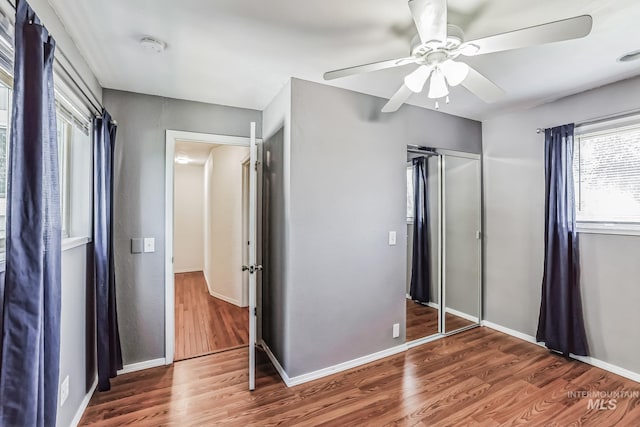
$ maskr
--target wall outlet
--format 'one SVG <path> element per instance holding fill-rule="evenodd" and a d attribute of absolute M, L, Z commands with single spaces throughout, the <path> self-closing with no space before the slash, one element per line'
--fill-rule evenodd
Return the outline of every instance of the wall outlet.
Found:
<path fill-rule="evenodd" d="M 63 381 L 60 386 L 60 406 L 62 407 L 67 399 L 69 394 L 69 376 L 67 375 Z"/>
<path fill-rule="evenodd" d="M 400 325 L 399 323 L 395 323 L 394 325 L 393 323 L 393 332 L 392 337 L 394 338 L 398 338 L 400 335 Z"/>
<path fill-rule="evenodd" d="M 150 253 L 155 252 L 155 239 L 153 238 L 144 238 L 144 252 L 146 253 Z"/>
<path fill-rule="evenodd" d="M 389 234 L 388 244 L 391 246 L 392 246 L 396 245 L 397 241 L 397 235 L 395 231 L 390 231 Z"/>

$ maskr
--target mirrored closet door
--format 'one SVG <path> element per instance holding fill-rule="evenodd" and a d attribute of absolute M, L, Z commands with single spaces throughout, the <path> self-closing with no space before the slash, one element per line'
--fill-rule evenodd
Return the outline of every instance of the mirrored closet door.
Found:
<path fill-rule="evenodd" d="M 406 302 L 406 342 L 412 341 L 439 334 L 441 330 L 440 305 L 440 296 L 441 256 L 439 251 L 441 223 L 440 213 L 441 183 L 440 177 L 441 159 L 440 155 L 415 152 L 408 152 L 407 173 L 407 265 Z"/>
<path fill-rule="evenodd" d="M 477 155 L 417 147 L 409 147 L 407 153 L 407 268 L 406 295 L 406 342 L 419 343 L 478 325 L 480 317 L 481 277 L 481 182 L 480 157 Z"/>
<path fill-rule="evenodd" d="M 445 308 L 444 332 L 447 333 L 479 324 L 481 289 L 481 209 L 480 158 L 475 156 L 455 153 L 443 156 L 443 207 L 444 251 L 443 300 Z"/>

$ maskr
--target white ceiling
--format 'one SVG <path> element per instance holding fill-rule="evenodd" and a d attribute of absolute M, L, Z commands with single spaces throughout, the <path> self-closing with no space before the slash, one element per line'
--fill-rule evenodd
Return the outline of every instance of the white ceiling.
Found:
<path fill-rule="evenodd" d="M 183 141 L 177 140 L 175 146 L 175 158 L 182 157 L 188 157 L 190 165 L 204 165 L 208 158 L 212 149 L 220 146 L 219 144 L 201 143 L 189 141 Z"/>
<path fill-rule="evenodd" d="M 263 110 L 291 76 L 321 82 L 324 71 L 408 55 L 409 40 L 415 31 L 406 0 L 129 0 L 49 0 L 87 60 L 103 87 Z M 503 88 L 509 96 L 498 104 L 484 104 L 460 86 L 452 91 L 450 104 L 441 110 L 460 116 L 481 119 L 506 111 L 535 105 L 594 87 L 640 74 L 640 63 L 617 63 L 616 59 L 627 52 L 640 49 L 640 1 L 636 0 L 449 0 L 449 22 L 458 25 L 465 31 L 467 40 L 582 14 L 591 14 L 594 19 L 593 31 L 588 38 L 467 59 L 469 63 Z M 412 65 L 333 81 L 333 85 L 387 98 L 395 92 Z M 146 53 L 137 42 L 143 35 L 156 37 L 168 43 L 163 54 Z M 424 93 L 411 96 L 409 103 L 433 109 L 433 102 Z"/>

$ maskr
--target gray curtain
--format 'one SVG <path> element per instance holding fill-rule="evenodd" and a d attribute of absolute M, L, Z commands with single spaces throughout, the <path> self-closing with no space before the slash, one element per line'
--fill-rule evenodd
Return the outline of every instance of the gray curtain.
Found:
<path fill-rule="evenodd" d="M 413 171 L 414 195 L 414 230 L 412 254 L 412 267 L 411 272 L 410 295 L 413 300 L 418 301 L 425 304 L 429 302 L 430 264 L 429 241 L 429 204 L 427 184 L 428 168 L 428 160 L 425 156 L 412 159 Z"/>
<path fill-rule="evenodd" d="M 113 171 L 114 167 L 113 162 L 117 127 L 107 111 L 103 111 L 102 116 L 95 119 L 93 124 L 94 136 L 94 228 L 93 236 L 94 246 L 94 275 L 96 290 L 96 317 L 97 339 L 98 391 L 106 391 L 110 389 L 110 378 L 117 376 L 117 370 L 122 368 L 122 358 L 117 317 L 116 294 L 116 284 L 114 260 L 113 233 L 113 190 L 114 178 Z"/>
<path fill-rule="evenodd" d="M 576 228 L 573 171 L 573 157 L 574 125 L 571 124 L 545 130 L 545 167 L 546 189 L 545 247 L 544 270 L 542 285 L 542 296 L 537 334 L 537 340 L 545 343 L 548 348 L 562 353 L 567 356 L 571 353 L 584 356 L 588 355 L 588 348 L 584 325 L 580 291 L 579 253 L 578 236 Z"/>
<path fill-rule="evenodd" d="M 53 62 L 55 43 L 27 3 L 22 0 L 18 0 L 16 6 L 14 86 L 8 172 L 6 263 L 0 373 L 0 426 L 54 426 L 56 421 L 59 366 L 61 272 L 61 231 L 59 185 L 53 73 Z"/>

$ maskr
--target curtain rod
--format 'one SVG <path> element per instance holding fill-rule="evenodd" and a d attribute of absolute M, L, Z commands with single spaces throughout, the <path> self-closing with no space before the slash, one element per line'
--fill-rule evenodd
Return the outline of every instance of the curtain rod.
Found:
<path fill-rule="evenodd" d="M 94 110 L 93 112 L 96 117 L 100 117 L 103 109 L 104 108 L 98 98 L 93 92 L 82 76 L 78 71 L 73 64 L 61 49 L 58 46 L 54 55 L 54 60 L 61 69 L 67 76 L 80 92 L 89 104 L 90 107 Z M 73 71 L 76 77 L 68 70 L 58 57 L 59 54 L 62 57 Z M 17 10 L 13 0 L 6 0 L 8 4 L 12 7 L 14 11 Z M 83 89 L 77 81 L 78 78 L 87 90 Z M 116 121 L 112 120 L 113 124 L 117 125 Z"/>
<path fill-rule="evenodd" d="M 634 109 L 608 115 L 599 117 L 583 122 L 576 124 L 576 128 L 586 126 L 593 125 L 612 120 L 622 119 L 634 116 L 640 114 L 640 109 Z M 539 134 L 547 129 L 545 128 L 537 128 L 535 133 Z"/>

